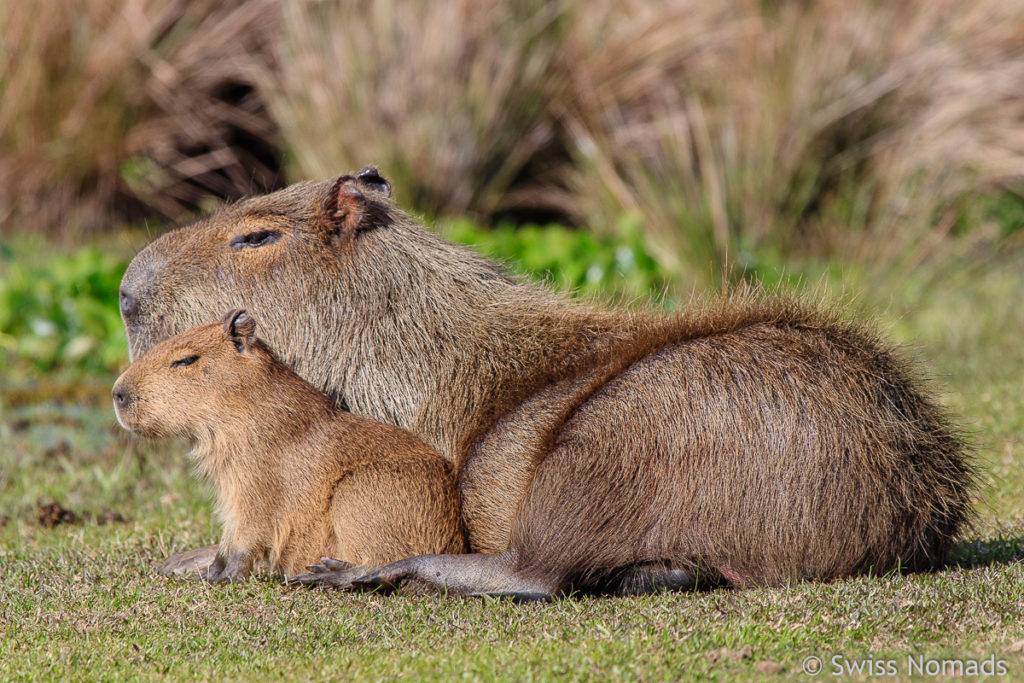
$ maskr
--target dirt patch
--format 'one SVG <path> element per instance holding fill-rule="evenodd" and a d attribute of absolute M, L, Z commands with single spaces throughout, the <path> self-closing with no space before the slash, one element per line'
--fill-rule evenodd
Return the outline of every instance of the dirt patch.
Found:
<path fill-rule="evenodd" d="M 45 528 L 52 528 L 65 524 L 76 524 L 90 522 L 100 526 L 111 524 L 123 524 L 130 521 L 119 513 L 112 510 L 107 510 L 97 513 L 79 513 L 65 508 L 59 503 L 55 501 L 46 504 L 40 505 L 38 509 L 37 518 L 39 525 Z"/>
<path fill-rule="evenodd" d="M 740 661 L 752 658 L 752 647 L 748 645 L 736 650 L 730 650 L 726 648 L 719 649 L 708 652 L 707 655 L 713 664 L 726 661 Z"/>
<path fill-rule="evenodd" d="M 780 663 L 769 661 L 760 661 L 755 664 L 755 671 L 762 674 L 770 675 L 783 673 L 786 669 L 786 667 Z"/>
<path fill-rule="evenodd" d="M 39 506 L 37 518 L 40 525 L 45 528 L 52 528 L 64 524 L 75 524 L 81 522 L 81 517 L 76 513 L 70 510 L 66 509 L 57 502 L 52 502 Z"/>
<path fill-rule="evenodd" d="M 119 513 L 109 510 L 108 510 L 92 516 L 94 523 L 101 526 L 109 524 L 123 524 L 129 521 Z"/>

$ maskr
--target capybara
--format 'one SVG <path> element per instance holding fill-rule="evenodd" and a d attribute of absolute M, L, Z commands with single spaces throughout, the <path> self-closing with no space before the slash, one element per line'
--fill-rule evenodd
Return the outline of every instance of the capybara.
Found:
<path fill-rule="evenodd" d="M 457 474 L 472 555 L 428 555 L 399 561 L 357 583 L 388 588 L 412 578 L 446 587 L 450 592 L 546 596 L 570 590 L 621 593 L 725 581 L 741 586 L 843 577 L 860 572 L 927 569 L 942 564 L 951 541 L 972 515 L 975 476 L 969 451 L 908 365 L 870 331 L 816 307 L 757 292 L 726 295 L 675 313 L 617 310 L 578 301 L 510 274 L 498 264 L 430 233 L 393 203 L 388 183 L 373 167 L 329 182 L 303 183 L 237 203 L 155 240 L 134 258 L 122 280 L 121 306 L 133 358 L 172 334 L 210 320 L 237 302 L 260 317 L 266 343 L 299 374 L 351 412 L 409 429 L 448 458 Z M 346 583 L 323 566 L 302 580 L 323 585 Z M 194 560 L 185 556 L 169 560 L 186 566 Z"/>
<path fill-rule="evenodd" d="M 411 433 L 337 409 L 327 397 L 289 370 L 255 335 L 256 320 L 244 310 L 233 310 L 220 321 L 188 330 L 159 344 L 135 362 L 117 379 L 112 392 L 118 421 L 127 429 L 145 436 L 180 436 L 191 440 L 196 468 L 213 483 L 223 534 L 215 557 L 192 553 L 205 561 L 194 567 L 168 567 L 163 573 L 198 576 L 210 581 L 239 580 L 258 568 L 293 576 L 327 555 L 341 561 L 331 564 L 335 571 L 360 576 L 385 563 L 421 553 L 464 553 L 465 537 L 460 515 L 457 488 L 448 463 Z"/>

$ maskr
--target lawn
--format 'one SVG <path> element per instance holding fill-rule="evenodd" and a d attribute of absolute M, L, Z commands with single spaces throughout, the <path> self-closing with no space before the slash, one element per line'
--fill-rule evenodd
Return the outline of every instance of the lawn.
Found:
<path fill-rule="evenodd" d="M 538 604 L 401 595 L 389 597 L 292 589 L 266 578 L 224 587 L 179 582 L 155 576 L 154 567 L 170 552 L 217 541 L 207 489 L 193 478 L 183 442 L 138 442 L 117 427 L 108 399 L 113 372 L 0 376 L 0 680 L 153 678 L 256 679 L 287 677 L 533 680 L 619 678 L 638 680 L 800 678 L 808 657 L 820 657 L 823 676 L 860 671 L 908 676 L 981 671 L 1024 677 L 1024 373 L 1024 261 L 1011 259 L 955 277 L 907 284 L 906 290 L 863 298 L 857 306 L 877 312 L 884 330 L 920 360 L 978 449 L 984 481 L 977 526 L 965 535 L 949 568 L 929 575 L 889 575 L 771 589 L 710 591 L 623 599 L 569 598 Z"/>

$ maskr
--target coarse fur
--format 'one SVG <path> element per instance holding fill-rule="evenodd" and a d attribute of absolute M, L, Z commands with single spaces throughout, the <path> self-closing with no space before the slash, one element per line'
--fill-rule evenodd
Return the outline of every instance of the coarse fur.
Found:
<path fill-rule="evenodd" d="M 508 274 L 496 263 L 433 235 L 390 201 L 388 184 L 372 168 L 326 183 L 303 183 L 233 205 L 200 222 L 161 236 L 134 258 L 122 282 L 122 308 L 133 357 L 183 328 L 206 321 L 228 306 L 243 305 L 261 318 L 267 343 L 298 373 L 354 412 L 413 431 L 456 467 L 472 556 L 413 558 L 357 584 L 390 587 L 410 578 L 444 585 L 455 592 L 539 596 L 573 589 L 620 592 L 725 581 L 742 586 L 842 577 L 861 572 L 935 568 L 973 511 L 973 466 L 962 442 L 905 363 L 871 332 L 797 301 L 751 291 L 724 296 L 677 314 L 609 309 L 580 302 Z"/>
<path fill-rule="evenodd" d="M 339 410 L 324 395 L 292 372 L 255 336 L 255 320 L 245 311 L 230 311 L 222 321 L 194 328 L 164 341 L 134 362 L 116 382 L 112 391 L 118 421 L 129 430 L 147 436 L 182 436 L 194 443 L 191 455 L 199 471 L 215 485 L 217 512 L 224 530 L 217 554 L 193 553 L 188 567 L 165 566 L 164 574 L 194 574 L 212 581 L 241 579 L 256 567 L 292 576 L 324 557 L 339 558 L 360 575 L 388 562 L 423 553 L 458 553 L 466 549 L 454 477 L 448 462 L 409 432 Z"/>

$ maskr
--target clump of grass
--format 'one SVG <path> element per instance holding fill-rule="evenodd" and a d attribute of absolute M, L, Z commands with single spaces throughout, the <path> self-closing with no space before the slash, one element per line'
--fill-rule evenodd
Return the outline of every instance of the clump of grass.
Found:
<path fill-rule="evenodd" d="M 770 246 L 788 256 L 836 257 L 902 274 L 952 247 L 947 237 L 978 195 L 998 196 L 1024 179 L 1024 147 L 1012 141 L 1024 139 L 1024 100 L 1017 85 L 1024 76 L 1024 15 L 1012 1 L 871 3 L 866 2 L 770 3 L 736 0 L 725 5 L 636 2 L 587 5 L 588 21 L 575 22 L 564 64 L 573 87 L 562 94 L 564 119 L 574 145 L 573 185 L 579 218 L 591 225 L 611 229 L 608 217 L 622 211 L 640 211 L 659 258 L 680 271 L 701 274 L 705 262 L 715 263 L 714 276 L 731 267 L 741 276 L 748 254 Z M 971 226 L 971 241 L 998 242 L 993 226 Z"/>
<path fill-rule="evenodd" d="M 428 213 L 491 215 L 502 208 L 514 180 L 542 153 L 554 133 L 544 109 L 545 84 L 558 43 L 562 14 L 557 4 L 535 1 L 520 3 L 467 0 L 441 4 L 419 0 L 406 3 L 287 4 L 277 72 L 269 76 L 264 90 L 292 154 L 291 175 L 298 177 L 326 177 L 373 162 L 389 173 L 400 200 Z"/>
<path fill-rule="evenodd" d="M 32 3 L 9 3 L 0 17 L 0 225 L 26 230 L 102 229 L 124 219 L 153 213 L 175 219 L 209 194 L 231 197 L 271 187 L 276 182 L 273 134 L 250 78 L 252 60 L 265 56 L 278 19 L 274 0 L 249 0 L 182 2 L 175 0 L 58 0 L 47 5 L 45 21 Z"/>
<path fill-rule="evenodd" d="M 533 217 L 532 210 L 608 234 L 616 231 L 624 216 L 639 215 L 647 244 L 661 264 L 694 284 L 710 285 L 755 273 L 765 251 L 777 260 L 842 258 L 899 276 L 932 259 L 999 244 L 1005 233 L 989 221 L 968 225 L 981 213 L 973 206 L 1020 192 L 1024 163 L 1024 100 L 1017 87 L 1024 76 L 1024 16 L 1013 1 L 873 3 L 869 2 L 775 3 L 735 0 L 722 4 L 643 0 L 522 4 L 462 1 L 438 10 L 426 3 L 332 6 L 289 4 L 276 74 L 263 86 L 294 159 L 293 175 L 324 177 L 374 161 L 393 174 L 400 201 L 427 213 Z"/>

